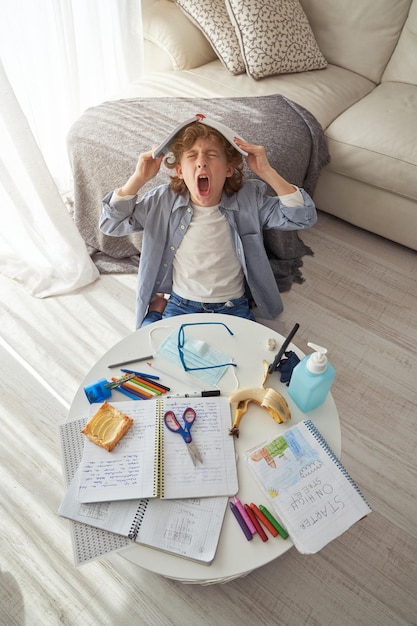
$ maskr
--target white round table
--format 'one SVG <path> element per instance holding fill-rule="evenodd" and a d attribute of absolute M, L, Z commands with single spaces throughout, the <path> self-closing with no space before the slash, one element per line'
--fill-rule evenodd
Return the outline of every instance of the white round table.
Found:
<path fill-rule="evenodd" d="M 188 326 L 185 334 L 205 341 L 212 347 L 231 356 L 238 367 L 230 367 L 217 384 L 223 395 L 227 395 L 237 387 L 236 376 L 240 387 L 261 387 L 264 371 L 263 360 L 271 363 L 285 338 L 264 325 L 230 315 L 204 314 L 194 314 L 169 318 L 135 331 L 111 348 L 91 369 L 77 393 L 70 409 L 69 419 L 73 419 L 89 407 L 83 387 L 101 378 L 109 379 L 120 374 L 120 367 L 108 369 L 111 364 L 153 354 L 162 341 L 175 329 L 183 323 L 208 322 L 223 322 L 235 333 L 231 337 L 223 327 L 215 325 Z M 291 539 L 271 538 L 264 543 L 256 534 L 252 541 L 247 541 L 230 510 L 227 509 L 215 559 L 210 567 L 137 544 L 133 544 L 119 553 L 134 564 L 158 574 L 187 583 L 209 584 L 227 581 L 245 575 L 277 558 L 292 547 Z M 278 435 L 292 425 L 306 418 L 289 397 L 287 386 L 280 382 L 280 374 L 275 372 L 268 376 L 266 386 L 276 389 L 287 399 L 292 415 L 291 420 L 284 424 L 277 424 L 267 411 L 252 403 L 240 424 L 240 437 L 235 439 L 239 485 L 238 498 L 245 503 L 268 504 L 246 465 L 243 454 L 252 447 Z M 308 414 L 337 456 L 341 454 L 341 436 L 339 418 L 333 398 L 330 393 L 324 404 Z M 172 372 L 173 377 L 160 373 L 160 382 L 170 387 L 172 393 L 183 393 L 201 390 L 205 385 L 156 355 L 152 362 L 166 371 Z M 157 374 L 143 360 L 121 367 Z M 110 401 L 126 401 L 127 397 L 114 390 Z M 268 339 L 276 339 L 276 348 L 272 352 L 268 348 Z M 292 349 L 301 358 L 303 354 L 292 342 L 287 350 Z"/>

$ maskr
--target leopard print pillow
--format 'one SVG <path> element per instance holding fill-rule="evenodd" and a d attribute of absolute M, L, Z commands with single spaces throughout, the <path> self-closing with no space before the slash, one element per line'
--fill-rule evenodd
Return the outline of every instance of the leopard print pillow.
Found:
<path fill-rule="evenodd" d="M 255 79 L 261 79 L 265 77 L 280 74 L 299 72 L 326 68 L 327 63 L 318 46 L 305 13 L 298 0 L 237 0 L 225 0 L 231 21 L 234 25 L 240 44 L 247 73 Z"/>

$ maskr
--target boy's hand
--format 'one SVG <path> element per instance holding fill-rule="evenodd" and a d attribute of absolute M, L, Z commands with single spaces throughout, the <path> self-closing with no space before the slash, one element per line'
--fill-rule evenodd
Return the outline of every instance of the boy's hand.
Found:
<path fill-rule="evenodd" d="M 268 160 L 264 146 L 255 145 L 247 142 L 235 136 L 234 140 L 236 144 L 248 153 L 246 160 L 248 167 L 256 174 L 262 178 L 262 174 L 267 172 L 271 167 Z"/>
<path fill-rule="evenodd" d="M 265 149 L 263 146 L 255 145 L 247 142 L 235 136 L 234 140 L 236 144 L 248 153 L 246 160 L 248 167 L 265 182 L 273 188 L 277 195 L 286 195 L 294 192 L 296 188 L 285 180 L 270 164 L 267 157 Z"/>
<path fill-rule="evenodd" d="M 159 171 L 164 155 L 162 155 L 155 159 L 152 156 L 152 150 L 139 154 L 139 156 L 134 173 L 129 179 L 124 186 L 117 190 L 118 196 L 136 195 L 141 188 L 149 181 L 156 176 Z"/>
<path fill-rule="evenodd" d="M 140 154 L 138 160 L 135 171 L 135 175 L 137 179 L 143 181 L 142 185 L 154 178 L 159 171 L 164 155 L 161 155 L 155 159 L 152 156 L 152 150 Z"/>

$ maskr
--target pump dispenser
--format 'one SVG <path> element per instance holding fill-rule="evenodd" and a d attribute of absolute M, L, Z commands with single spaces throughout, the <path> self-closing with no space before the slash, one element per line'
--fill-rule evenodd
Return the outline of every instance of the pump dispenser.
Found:
<path fill-rule="evenodd" d="M 319 406 L 325 401 L 334 379 L 336 373 L 332 365 L 328 362 L 327 353 L 327 349 L 310 342 L 307 345 L 313 349 L 313 353 L 304 357 L 293 370 L 288 391 L 289 395 L 303 412 L 307 412 L 312 410 Z"/>

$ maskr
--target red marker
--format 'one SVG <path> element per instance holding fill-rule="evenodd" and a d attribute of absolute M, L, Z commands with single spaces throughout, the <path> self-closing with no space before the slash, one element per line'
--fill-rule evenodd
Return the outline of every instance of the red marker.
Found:
<path fill-rule="evenodd" d="M 260 524 L 254 512 L 249 505 L 245 504 L 244 503 L 244 508 L 256 529 L 256 530 L 261 538 L 264 542 L 268 540 L 268 538 L 266 534 Z"/>

